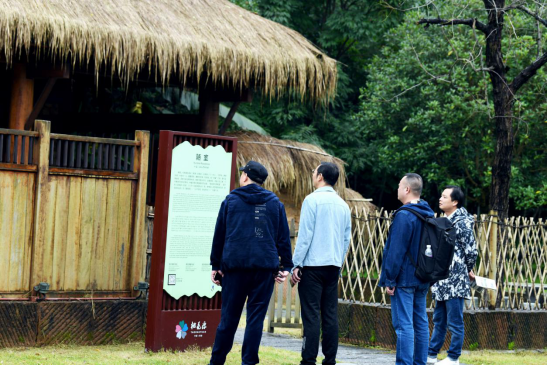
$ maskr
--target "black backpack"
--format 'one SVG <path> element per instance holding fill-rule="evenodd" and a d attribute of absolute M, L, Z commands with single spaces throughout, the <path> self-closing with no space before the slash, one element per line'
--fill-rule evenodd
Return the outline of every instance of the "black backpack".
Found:
<path fill-rule="evenodd" d="M 414 262 L 412 255 L 408 250 L 407 255 L 411 263 L 415 268 L 415 276 L 423 282 L 434 283 L 449 277 L 451 264 L 452 264 L 456 240 L 456 229 L 448 218 L 443 217 L 437 218 L 426 218 L 414 210 L 403 206 L 400 210 L 405 210 L 411 212 L 423 222 L 423 229 L 422 227 L 417 263 Z M 425 256 L 427 245 L 431 245 L 432 257 Z"/>

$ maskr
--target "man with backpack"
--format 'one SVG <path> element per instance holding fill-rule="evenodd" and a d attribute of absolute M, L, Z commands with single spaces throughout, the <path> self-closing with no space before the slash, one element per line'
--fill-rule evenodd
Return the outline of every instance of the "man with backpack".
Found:
<path fill-rule="evenodd" d="M 419 257 L 419 250 L 423 225 L 423 221 L 408 209 L 410 209 L 424 218 L 432 218 L 434 213 L 426 201 L 420 199 L 423 183 L 421 176 L 414 173 L 408 173 L 401 179 L 398 189 L 398 199 L 404 205 L 395 214 L 385 246 L 383 253 L 382 270 L 378 285 L 387 288 L 386 292 L 391 296 L 391 303 L 392 323 L 397 335 L 396 364 L 425 364 L 427 359 L 429 331 L 426 310 L 426 297 L 429 287 L 429 282 L 422 281 L 415 276 L 415 264 Z"/>
<path fill-rule="evenodd" d="M 475 280 L 473 271 L 478 253 L 476 243 L 473 232 L 474 220 L 462 205 L 464 201 L 464 194 L 459 186 L 446 186 L 439 200 L 439 207 L 453 224 L 456 230 L 456 241 L 453 259 L 448 279 L 437 281 L 431 288 L 433 298 L 436 302 L 433 318 L 434 327 L 428 350 L 428 356 L 427 363 L 450 364 L 458 365 L 464 338 L 464 324 L 463 320 L 464 298 L 471 298 L 470 285 L 470 280 Z M 451 333 L 451 342 L 447 358 L 437 363 L 437 355 L 445 341 L 447 326 Z"/>

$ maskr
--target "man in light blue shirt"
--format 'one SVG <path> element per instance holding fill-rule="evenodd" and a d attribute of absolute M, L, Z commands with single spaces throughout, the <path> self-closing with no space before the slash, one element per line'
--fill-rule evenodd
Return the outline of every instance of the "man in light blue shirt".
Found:
<path fill-rule="evenodd" d="M 298 238 L 293 258 L 292 283 L 299 283 L 298 289 L 301 300 L 304 332 L 301 364 L 316 364 L 316 358 L 318 354 L 320 331 L 320 318 L 322 325 L 322 350 L 325 358 L 322 364 L 334 364 L 338 347 L 338 325 L 337 306 L 338 302 L 337 287 L 340 270 L 343 265 L 345 257 L 351 239 L 351 223 L 349 207 L 344 200 L 340 198 L 333 188 L 339 177 L 339 168 L 333 163 L 327 163 L 323 162 L 313 170 L 313 183 L 316 190 L 306 197 L 302 205 Z"/>

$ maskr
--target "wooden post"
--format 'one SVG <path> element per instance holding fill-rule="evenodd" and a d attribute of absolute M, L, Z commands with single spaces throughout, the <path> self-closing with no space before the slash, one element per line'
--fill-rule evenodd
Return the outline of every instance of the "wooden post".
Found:
<path fill-rule="evenodd" d="M 489 237 L 489 278 L 495 280 L 496 283 L 497 277 L 496 275 L 497 271 L 497 254 L 498 250 L 497 249 L 498 221 L 498 217 L 497 213 L 493 210 L 491 210 L 489 215 L 491 219 L 491 227 Z M 497 291 L 489 290 L 489 309 L 495 309 L 496 303 L 497 293 L 499 289 L 498 284 L 497 282 Z"/>
<path fill-rule="evenodd" d="M 39 134 L 34 150 L 34 162 L 37 166 L 37 171 L 35 183 L 36 188 L 35 201 L 34 218 L 33 237 L 31 251 L 31 257 L 29 290 L 42 281 L 47 281 L 47 274 L 44 270 L 44 245 L 46 220 L 48 214 L 53 214 L 53 212 L 46 212 L 47 200 L 48 194 L 50 187 L 48 183 L 49 176 L 49 160 L 50 134 L 50 121 L 36 120 L 34 128 Z"/>
<path fill-rule="evenodd" d="M 148 167 L 150 133 L 147 131 L 135 131 L 135 140 L 140 142 L 140 147 L 135 151 L 134 168 L 133 172 L 139 173 L 137 184 L 135 204 L 135 214 L 133 220 L 133 236 L 130 281 L 131 290 L 134 296 L 137 294 L 132 288 L 140 281 L 144 281 L 145 276 L 146 262 L 147 239 L 146 230 L 146 218 L 147 214 L 146 203 Z"/>
<path fill-rule="evenodd" d="M 275 290 L 274 290 L 270 299 L 268 310 L 268 314 L 267 329 L 269 333 L 274 333 L 274 326 L 273 328 L 272 324 L 274 321 L 275 300 Z"/>
<path fill-rule="evenodd" d="M 293 255 L 296 245 L 296 238 L 297 236 L 296 231 L 296 227 L 295 218 L 292 218 L 290 222 L 289 229 L 290 227 L 290 233 L 291 251 Z"/>
<path fill-rule="evenodd" d="M 33 109 L 34 83 L 34 79 L 27 79 L 26 64 L 20 63 L 15 63 L 13 66 L 13 75 L 11 93 L 11 99 L 9 123 L 9 128 L 12 129 L 24 130 L 26 121 Z"/>
<path fill-rule="evenodd" d="M 218 134 L 219 129 L 218 125 L 219 119 L 219 102 L 212 101 L 207 94 L 203 96 L 200 95 L 199 117 L 200 121 L 200 133 L 207 134 Z"/>

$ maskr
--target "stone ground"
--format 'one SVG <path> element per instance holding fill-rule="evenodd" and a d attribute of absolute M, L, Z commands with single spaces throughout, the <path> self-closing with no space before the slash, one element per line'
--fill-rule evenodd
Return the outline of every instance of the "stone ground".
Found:
<path fill-rule="evenodd" d="M 393 351 L 361 347 L 339 344 L 337 359 L 339 365 L 382 365 L 395 363 L 395 354 Z M 285 334 L 273 334 L 264 332 L 261 341 L 261 346 L 266 346 L 288 350 L 300 353 L 301 350 L 302 340 Z M 240 344 L 243 342 L 244 328 L 238 328 L 235 338 L 235 342 Z M 321 353 L 321 344 L 320 346 L 320 355 Z M 465 364 L 461 362 L 462 365 L 467 365 Z"/>
<path fill-rule="evenodd" d="M 395 363 L 395 354 L 387 350 L 381 350 L 344 345 L 340 344 L 337 355 L 337 361 L 346 364 L 375 364 L 382 365 Z M 266 346 L 288 350 L 300 353 L 302 344 L 302 340 L 289 336 L 290 335 L 263 332 L 261 342 L 261 346 Z M 235 338 L 235 342 L 241 344 L 243 341 L 244 329 L 238 328 Z M 321 343 L 320 345 L 320 355 L 321 353 Z"/>

